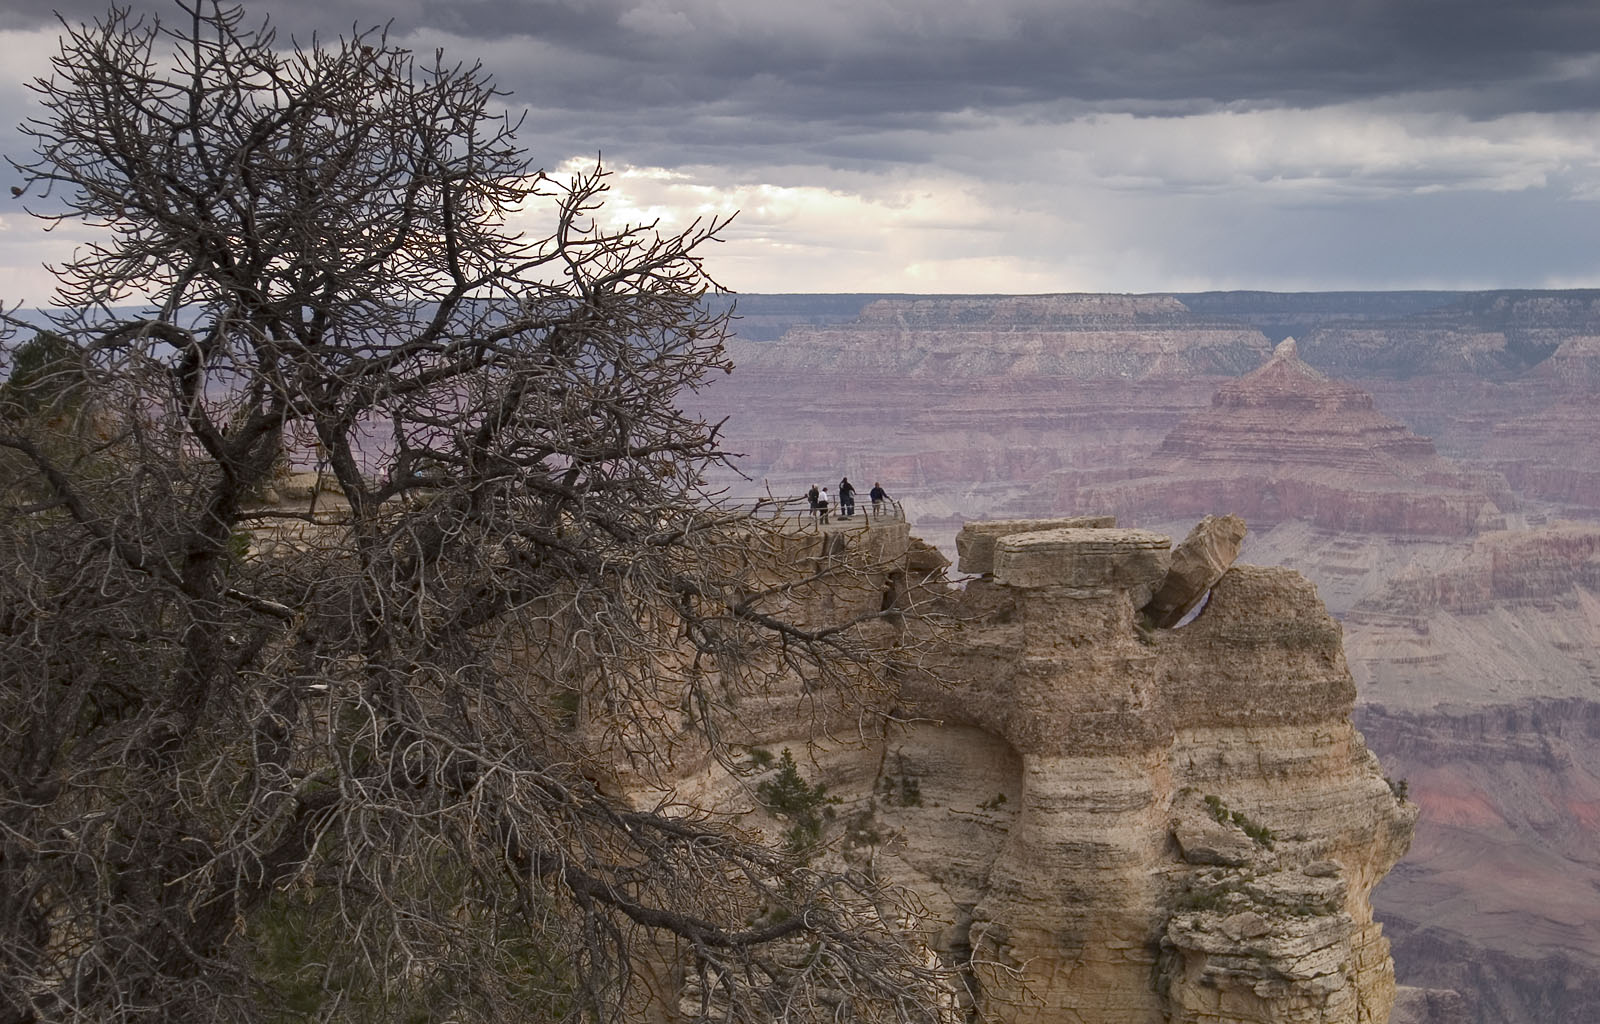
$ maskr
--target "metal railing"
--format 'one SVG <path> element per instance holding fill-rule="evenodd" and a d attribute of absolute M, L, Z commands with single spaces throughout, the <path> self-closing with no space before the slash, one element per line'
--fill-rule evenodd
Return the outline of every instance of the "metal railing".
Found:
<path fill-rule="evenodd" d="M 773 520 L 790 519 L 804 524 L 823 525 L 821 511 L 812 507 L 807 495 L 784 496 L 766 494 L 751 496 L 727 496 L 720 498 L 714 503 L 716 507 L 731 513 L 742 512 L 762 519 Z M 893 498 L 885 498 L 875 512 L 871 500 L 855 502 L 853 515 L 845 515 L 835 496 L 827 508 L 827 526 L 855 525 L 855 520 L 860 519 L 862 528 L 869 528 L 874 521 L 902 521 L 906 518 L 903 505 Z"/>

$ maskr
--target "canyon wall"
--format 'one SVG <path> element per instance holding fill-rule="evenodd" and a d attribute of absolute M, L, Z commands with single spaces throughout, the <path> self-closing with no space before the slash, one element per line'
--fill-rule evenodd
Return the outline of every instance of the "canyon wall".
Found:
<path fill-rule="evenodd" d="M 948 549 L 962 520 L 993 517 L 1051 471 L 1117 469 L 1143 456 L 1187 409 L 1207 404 L 1218 382 L 1258 366 L 1271 350 L 1267 338 L 1254 328 L 1194 314 L 1167 296 L 1062 295 L 1016 297 L 900 298 L 872 301 L 849 323 L 798 323 L 777 342 L 730 341 L 728 348 L 736 370 L 693 398 L 694 406 L 714 421 L 725 419 L 724 434 L 748 479 L 728 475 L 716 481 L 735 495 L 758 493 L 764 484 L 781 494 L 800 494 L 812 483 L 834 484 L 843 474 L 865 487 L 878 480 L 905 505 L 925 537 Z"/>
<path fill-rule="evenodd" d="M 1600 403 L 1600 293 L 1590 292 L 1270 294 L 1240 293 L 1060 299 L 1083 315 L 1069 324 L 1039 302 L 910 300 L 912 315 L 888 307 L 735 353 L 742 367 L 704 397 L 726 415 L 730 447 L 753 453 L 746 467 L 781 491 L 839 477 L 882 481 L 947 552 L 965 519 L 1117 512 L 1122 522 L 1170 533 L 1205 513 L 1238 512 L 1252 521 L 1245 557 L 1300 570 L 1343 624 L 1361 720 L 1395 779 L 1410 777 L 1422 813 L 1415 850 L 1374 897 L 1399 940 L 1399 978 L 1433 991 L 1401 1000 L 1406 1013 L 1465 1013 L 1478 1024 L 1582 1020 L 1581 1007 L 1600 1005 L 1600 940 L 1571 924 L 1564 908 L 1584 908 L 1595 889 L 1594 865 L 1577 845 L 1549 842 L 1551 834 L 1598 836 L 1584 801 L 1547 795 L 1586 792 L 1591 769 L 1552 738 L 1542 773 L 1459 781 L 1476 743 L 1492 765 L 1504 743 L 1524 747 L 1532 710 L 1552 701 L 1581 720 L 1600 704 L 1600 598 L 1580 533 L 1600 518 Z M 1279 381 L 1339 395 L 1347 418 L 1317 425 L 1291 402 L 1227 401 L 1287 334 L 1295 336 L 1301 366 Z M 1459 812 L 1476 801 L 1451 795 L 1482 786 L 1490 805 L 1531 792 L 1548 817 Z M 1424 737 L 1432 727 L 1455 736 L 1460 720 L 1500 723 L 1460 742 L 1452 761 Z M 1000 358 L 1023 332 L 1084 355 Z M 1526 910 L 1483 894 L 1509 876 Z M 1123 364 L 1096 350 L 1100 338 L 1134 348 Z M 1389 439 L 1402 439 L 1400 458 L 1374 473 Z M 1380 725 L 1397 715 L 1418 724 L 1397 730 Z M 801 343 L 782 358 L 766 350 Z M 1461 1004 L 1438 990 L 1460 987 Z"/>
<path fill-rule="evenodd" d="M 1245 516 L 1262 528 L 1297 519 L 1333 531 L 1464 538 L 1484 525 L 1503 523 L 1500 505 L 1512 505 L 1506 482 L 1495 474 L 1466 471 L 1439 456 L 1431 442 L 1375 409 L 1372 396 L 1353 385 L 1327 377 L 1299 359 L 1294 339 L 1286 339 L 1263 365 L 1241 378 L 1221 383 L 1208 407 L 1189 414 L 1172 427 L 1148 457 L 1118 480 L 1103 471 L 1088 478 L 1062 471 L 1048 476 L 1021 505 L 1031 509 L 1098 510 L 1161 521 L 1224 510 Z"/>

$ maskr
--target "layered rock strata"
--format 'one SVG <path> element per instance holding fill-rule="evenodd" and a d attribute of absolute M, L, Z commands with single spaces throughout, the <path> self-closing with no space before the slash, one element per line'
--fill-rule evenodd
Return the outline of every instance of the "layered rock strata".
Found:
<path fill-rule="evenodd" d="M 1177 625 L 1199 605 L 1236 559 L 1247 532 L 1246 522 L 1235 515 L 1205 517 L 1174 550 L 1171 566 L 1161 586 L 1142 611 L 1152 625 L 1164 628 Z"/>
<path fill-rule="evenodd" d="M 1163 440 L 1186 416 L 1206 409 L 1225 378 L 1257 367 L 1270 339 L 1297 335 L 1300 355 L 1311 367 L 1361 386 L 1380 413 L 1433 440 L 1464 482 L 1446 488 L 1483 494 L 1513 529 L 1600 514 L 1600 404 L 1593 399 L 1600 363 L 1600 293 L 1497 293 L 1479 294 L 1209 294 L 1178 297 L 1189 309 L 1166 324 L 1102 315 L 1098 329 L 1152 333 L 1139 348 L 1168 343 L 1181 356 L 1185 324 L 1260 328 L 1255 357 L 1219 373 L 1150 360 L 1148 375 L 1127 377 L 1102 357 L 1084 358 L 1058 376 L 945 372 L 992 358 L 927 336 L 949 329 L 977 347 L 1008 344 L 1007 333 L 1036 330 L 1021 311 L 984 321 L 960 298 L 941 314 L 927 298 L 906 327 L 923 339 L 888 371 L 834 370 L 849 346 L 895 335 L 842 324 L 806 335 L 817 346 L 768 375 L 754 356 L 726 381 L 735 406 L 729 434 L 736 449 L 757 452 L 757 473 L 823 479 L 880 477 L 892 493 L 909 497 L 921 531 L 949 551 L 960 518 L 1103 511 L 1110 503 L 1077 496 L 1083 488 L 1112 487 L 1127 521 L 1180 534 L 1202 513 L 1240 511 L 1252 519 L 1246 559 L 1298 567 L 1344 624 L 1352 669 L 1366 699 L 1394 714 L 1437 715 L 1440 729 L 1457 735 L 1459 721 L 1527 721 L 1527 701 L 1550 698 L 1600 703 L 1600 593 L 1580 581 L 1542 594 L 1516 568 L 1547 557 L 1521 543 L 1507 544 L 1495 584 L 1467 545 L 1504 542 L 1495 514 L 1474 523 L 1480 533 L 1432 533 L 1439 514 L 1403 497 L 1414 478 L 1378 488 L 1304 452 L 1303 484 L 1287 515 L 1273 477 L 1258 477 L 1260 501 L 1244 486 L 1225 493 L 1205 478 L 1229 470 L 1225 460 L 1194 470 L 1182 491 L 1221 500 L 1167 507 L 1173 489 L 1138 490 L 1164 470 L 1150 464 Z M 1418 851 L 1441 850 L 1439 865 L 1504 865 L 1486 873 L 1405 866 L 1378 895 L 1403 941 L 1402 977 L 1459 989 L 1479 1024 L 1540 1024 L 1600 1003 L 1599 941 L 1557 955 L 1554 943 L 1525 944 L 1527 935 L 1569 936 L 1565 908 L 1584 905 L 1594 884 L 1589 862 L 1548 851 L 1545 825 L 1516 819 L 1503 832 L 1492 818 L 1465 817 L 1436 848 L 1425 819 Z M 1526 880 L 1513 888 L 1549 919 L 1498 903 L 1493 914 L 1470 911 L 1506 872 Z M 1586 789 L 1586 769 L 1558 756 L 1537 784 L 1554 792 Z M 1423 761 L 1409 759 L 1410 731 L 1374 730 L 1374 747 L 1421 773 Z M 1439 801 L 1446 814 L 1475 804 L 1452 787 L 1415 786 L 1419 802 Z M 1494 764 L 1498 732 L 1460 739 L 1462 765 L 1478 742 Z M 1457 531 L 1472 510 L 1464 504 L 1444 517 Z M 1070 345 L 1078 329 L 1037 327 Z M 1435 906 L 1449 911 L 1450 927 L 1434 927 Z M 1531 791 L 1520 775 L 1511 796 Z M 1435 591 L 1453 610 L 1432 607 Z M 1389 580 L 1408 564 L 1398 589 Z"/>
<path fill-rule="evenodd" d="M 1406 849 L 1413 811 L 1397 800 L 1347 720 L 1355 693 L 1339 648 L 1339 631 L 1303 578 L 1278 570 L 1236 566 L 1219 579 L 1202 614 L 1181 630 L 1141 631 L 1136 615 L 1170 573 L 1167 539 L 1141 530 L 1079 529 L 1013 534 L 997 544 L 993 580 L 970 583 L 955 612 L 964 624 L 934 682 L 911 683 L 918 716 L 1002 740 L 1021 776 L 989 799 L 1007 794 L 1011 817 L 975 903 L 949 907 L 955 920 L 972 922 L 950 944 L 973 949 L 984 1007 L 1009 1020 L 1121 1022 L 1195 1021 L 1381 1021 L 1392 1002 L 1392 967 L 1367 899 L 1372 886 Z M 917 757 L 907 748 L 902 769 L 917 772 Z M 938 882 L 936 863 L 912 864 Z"/>
<path fill-rule="evenodd" d="M 1470 546 L 1458 546 L 1421 557 L 1393 572 L 1385 586 L 1355 604 L 1346 614 L 1348 657 L 1369 702 L 1410 711 L 1446 707 L 1465 708 L 1544 698 L 1600 699 L 1600 525 L 1560 523 L 1535 529 L 1491 532 L 1475 538 Z"/>
<path fill-rule="evenodd" d="M 831 371 L 977 377 L 1070 377 L 1076 379 L 1118 379 L 1242 373 L 1258 361 L 1266 343 L 1257 330 L 1195 316 L 1178 299 L 1161 295 L 1078 294 L 1074 295 L 992 296 L 886 299 L 871 302 L 851 324 L 792 327 L 779 345 L 737 352 L 768 370 L 782 366 Z"/>
<path fill-rule="evenodd" d="M 1373 886 L 1405 851 L 1415 810 L 1396 798 L 1348 720 L 1355 692 L 1340 649 L 1340 632 L 1307 582 L 1290 571 L 1234 565 L 1212 582 L 1203 611 L 1182 629 L 1152 629 L 1139 615 L 1172 578 L 1170 539 L 1149 531 L 1048 524 L 1052 529 L 991 534 L 991 574 L 936 597 L 936 621 L 957 623 L 925 650 L 901 683 L 904 717 L 868 747 L 809 744 L 811 771 L 839 798 L 837 851 L 919 891 L 931 943 L 968 972 L 968 1000 L 994 1020 L 1057 1024 L 1265 1024 L 1269 1022 L 1380 1024 L 1387 1019 L 1394 994 L 1393 967 L 1368 899 Z M 775 720 L 758 743 L 799 749 L 805 738 Z M 749 788 L 724 786 L 722 799 L 733 808 Z"/>
<path fill-rule="evenodd" d="M 1317 364 L 1349 376 L 1405 376 L 1466 373 L 1492 378 L 1505 378 L 1537 365 L 1573 334 L 1593 333 L 1600 322 L 1600 292 L 1575 290 L 1560 292 L 1524 292 L 1510 291 L 1467 293 L 1440 307 L 1406 317 L 1362 323 L 1325 324 L 1307 335 L 1307 357 Z"/>
<path fill-rule="evenodd" d="M 1374 746 L 1386 750 L 1384 766 L 1421 809 L 1414 849 L 1378 892 L 1384 920 L 1411 984 L 1455 990 L 1467 997 L 1466 1019 L 1483 1024 L 1591 1024 L 1600 1001 L 1600 856 L 1595 842 L 1600 817 L 1600 704 L 1592 700 L 1536 698 L 1512 704 L 1402 709 L 1370 704 L 1357 709 L 1357 722 Z"/>
<path fill-rule="evenodd" d="M 1372 397 L 1357 387 L 1325 376 L 1299 359 L 1293 338 L 1280 343 L 1270 360 L 1244 378 L 1222 384 L 1208 409 L 1189 415 L 1171 430 L 1140 472 L 1112 482 L 1059 473 L 1034 499 L 1061 508 L 1107 508 L 1118 514 L 1160 521 L 1224 509 L 1265 526 L 1300 518 L 1332 530 L 1458 537 L 1504 521 L 1494 497 L 1509 504 L 1504 481 L 1492 475 L 1462 470 L 1440 457 L 1431 443 L 1375 409 Z"/>
<path fill-rule="evenodd" d="M 1016 534 L 1058 529 L 1114 527 L 1116 522 L 1114 516 L 1078 516 L 1050 519 L 998 520 L 975 521 L 965 524 L 955 539 L 959 572 L 980 575 L 993 575 L 996 550 L 1001 539 Z"/>
<path fill-rule="evenodd" d="M 876 479 L 906 505 L 923 535 L 946 549 L 963 519 L 992 517 L 1049 471 L 1116 468 L 1145 455 L 1185 411 L 1205 404 L 1219 381 L 1256 367 L 1271 347 L 1260 331 L 1215 317 L 1198 316 L 1167 296 L 1061 295 L 891 299 L 871 303 L 848 324 L 795 324 L 779 342 L 729 342 L 735 371 L 689 399 L 715 421 L 728 417 L 722 431 L 729 449 L 743 453 L 741 468 L 752 481 L 766 481 L 779 492 L 802 493 L 812 482 L 832 482 L 844 474 L 864 487 Z M 733 493 L 759 486 L 731 478 Z"/>

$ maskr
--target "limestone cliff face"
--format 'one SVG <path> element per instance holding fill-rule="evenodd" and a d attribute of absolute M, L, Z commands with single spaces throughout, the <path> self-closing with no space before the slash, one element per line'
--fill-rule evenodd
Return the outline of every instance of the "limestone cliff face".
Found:
<path fill-rule="evenodd" d="M 1011 816 L 976 902 L 953 910 L 971 917 L 965 938 L 977 962 L 983 1005 L 1008 1020 L 1123 1022 L 1384 1021 L 1393 998 L 1393 970 L 1367 898 L 1371 888 L 1407 848 L 1414 811 L 1397 801 L 1348 720 L 1355 692 L 1341 654 L 1339 630 L 1304 579 L 1286 571 L 1236 566 L 1219 581 L 1201 615 L 1180 630 L 1143 632 L 1136 615 L 1167 572 L 1167 538 L 1140 530 L 1065 529 L 1006 537 L 997 545 L 992 579 L 971 583 L 956 608 L 964 624 L 936 683 L 911 688 L 918 715 L 1001 739 L 1020 775 L 1005 793 Z M 941 867 L 925 860 L 914 866 L 937 882 Z M 916 756 L 905 750 L 903 770 L 917 771 Z"/>
<path fill-rule="evenodd" d="M 836 853 L 913 887 L 923 898 L 930 943 L 966 971 L 970 999 L 993 1020 L 1047 1024 L 1383 1024 L 1394 999 L 1394 970 L 1368 895 L 1409 844 L 1415 809 L 1396 798 L 1349 720 L 1355 692 L 1340 649 L 1340 631 L 1304 578 L 1286 570 L 1235 566 L 1216 580 L 1200 613 L 1180 629 L 1155 629 L 1144 611 L 1169 577 L 1170 541 L 1160 534 L 1112 527 L 1102 519 L 1033 532 L 1021 521 L 975 529 L 962 546 L 963 569 L 984 574 L 961 591 L 919 587 L 955 625 L 900 683 L 904 711 L 873 745 L 810 746 L 812 772 L 840 799 Z M 770 748 L 804 742 L 776 719 L 766 735 L 751 738 Z"/>

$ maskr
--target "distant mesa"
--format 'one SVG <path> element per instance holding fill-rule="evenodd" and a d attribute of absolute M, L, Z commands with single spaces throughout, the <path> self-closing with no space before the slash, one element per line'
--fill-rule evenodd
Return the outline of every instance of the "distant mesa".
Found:
<path fill-rule="evenodd" d="M 1108 323 L 1157 322 L 1190 319 L 1188 307 L 1171 295 L 1133 295 L 1098 293 L 1004 296 L 948 296 L 883 299 L 866 305 L 857 320 L 864 324 L 887 323 L 916 328 L 967 326 L 979 324 L 1090 326 Z"/>
<path fill-rule="evenodd" d="M 1570 337 L 1600 333 L 1600 291 L 1554 292 L 1497 291 L 1461 294 L 1439 307 L 1407 315 L 1356 322 L 1347 320 L 1315 326 L 1305 337 L 1306 356 L 1320 366 L 1355 377 L 1408 379 L 1418 375 L 1437 376 L 1463 375 L 1506 381 L 1538 366 Z"/>
<path fill-rule="evenodd" d="M 890 298 L 870 302 L 852 323 L 796 324 L 778 344 L 730 342 L 730 352 L 741 371 L 753 376 L 799 371 L 828 374 L 844 371 L 902 377 L 1016 378 L 1065 377 L 1080 380 L 1118 380 L 1197 375 L 1236 375 L 1255 365 L 1266 351 L 1268 340 L 1256 329 L 1193 313 L 1175 297 L 1160 295 L 1071 294 L 1065 295 Z"/>
<path fill-rule="evenodd" d="M 1511 504 L 1504 480 L 1496 474 L 1464 470 L 1438 455 L 1432 442 L 1375 409 L 1372 396 L 1356 386 L 1321 373 L 1300 360 L 1293 337 L 1281 342 L 1267 361 L 1245 377 L 1221 384 L 1208 407 L 1184 418 L 1167 434 L 1141 474 L 1121 480 L 1079 483 L 1069 473 L 1055 476 L 1055 508 L 1106 510 L 1145 521 L 1184 517 L 1216 510 L 1231 511 L 1265 527 L 1298 518 L 1331 530 L 1461 537 L 1501 522 L 1502 504 Z"/>

